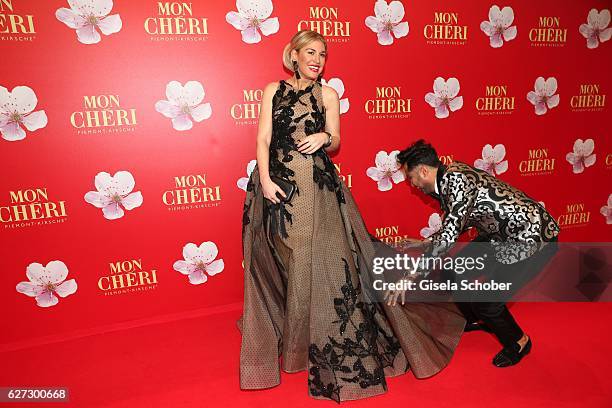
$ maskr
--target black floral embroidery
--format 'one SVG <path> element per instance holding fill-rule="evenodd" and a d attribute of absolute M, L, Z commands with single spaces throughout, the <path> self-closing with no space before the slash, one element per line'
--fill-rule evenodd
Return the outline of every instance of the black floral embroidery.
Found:
<path fill-rule="evenodd" d="M 296 96 L 294 92 L 290 92 L 285 95 L 286 87 L 286 83 L 281 81 L 278 89 L 273 98 L 272 104 L 273 110 L 272 114 L 273 118 L 273 125 L 271 141 L 269 146 L 270 160 L 269 168 L 270 174 L 291 180 L 295 173 L 284 164 L 290 162 L 294 157 L 290 154 L 298 149 L 292 136 L 296 129 L 293 119 L 294 112 L 293 107 L 296 102 Z M 283 157 L 279 157 L 281 152 Z"/>
<path fill-rule="evenodd" d="M 305 121 L 305 134 L 309 135 L 317 133 L 324 131 L 325 127 L 325 111 L 324 107 L 320 110 L 316 97 L 311 93 L 309 100 L 311 104 L 312 108 L 311 115 L 312 120 L 309 119 Z"/>
<path fill-rule="evenodd" d="M 272 235 L 277 233 L 283 237 L 287 239 L 288 235 L 285 222 L 289 222 L 291 225 L 293 221 L 292 214 L 287 210 L 286 206 L 292 207 L 292 203 L 284 203 L 283 202 L 276 204 L 269 204 L 267 212 L 264 219 L 265 223 L 269 218 L 270 231 Z"/>
<path fill-rule="evenodd" d="M 250 223 L 250 219 L 248 214 L 250 209 L 251 204 L 251 200 L 247 202 L 246 201 L 243 207 L 243 214 L 242 223 L 243 229 Z"/>
<path fill-rule="evenodd" d="M 360 301 L 361 293 L 360 283 L 355 287 L 352 282 L 348 263 L 345 258 L 341 258 L 344 263 L 346 282 L 341 288 L 342 296 L 334 299 L 334 305 L 338 318 L 333 323 L 339 323 L 339 331 L 342 342 L 329 335 L 329 341 L 321 348 L 315 344 L 309 345 L 309 359 L 312 365 L 309 371 L 309 386 L 312 396 L 322 396 L 340 402 L 341 382 L 359 384 L 362 389 L 381 384 L 386 390 L 386 384 L 384 374 L 384 367 L 391 365 L 400 349 L 399 343 L 392 333 L 386 333 L 376 322 L 377 305 L 372 303 Z M 364 365 L 364 359 L 374 360 L 377 366 L 370 372 Z M 345 337 L 344 333 L 350 324 L 355 332 L 354 338 Z M 357 325 L 353 318 L 355 311 L 359 311 L 364 320 Z M 382 348 L 378 336 L 384 337 L 386 346 Z"/>
<path fill-rule="evenodd" d="M 334 191 L 338 188 L 338 184 L 333 176 L 335 175 L 329 172 L 325 165 L 324 158 L 319 155 L 315 155 L 313 158 L 313 179 L 320 189 L 326 188 L 330 191 Z"/>
<path fill-rule="evenodd" d="M 290 90 L 287 93 L 287 84 L 283 81 L 281 81 L 272 101 L 272 108 L 273 124 L 272 135 L 269 150 L 269 174 L 292 181 L 296 173 L 284 164 L 293 160 L 292 153 L 297 152 L 297 147 L 292 136 L 296 129 L 295 122 L 293 118 L 294 112 L 293 106 L 300 101 L 301 91 L 297 92 Z M 292 214 L 288 211 L 287 206 L 291 207 L 290 203 L 281 203 L 277 204 L 267 203 L 266 212 L 267 219 L 269 219 L 270 230 L 272 234 L 278 233 L 285 238 L 288 236 L 285 224 L 287 222 L 292 223 Z M 299 194 L 299 186 L 296 186 L 296 194 Z"/>
<path fill-rule="evenodd" d="M 273 98 L 272 103 L 273 126 L 270 147 L 270 161 L 269 168 L 270 174 L 292 181 L 296 173 L 285 165 L 292 161 L 294 154 L 300 154 L 304 157 L 310 156 L 299 152 L 293 136 L 298 124 L 304 121 L 304 130 L 306 135 L 322 132 L 325 128 L 325 110 L 313 93 L 314 83 L 301 90 L 293 90 L 285 81 L 281 81 Z M 346 203 L 339 177 L 331 160 L 323 148 L 310 155 L 313 161 L 313 180 L 320 190 L 326 188 L 330 191 L 335 193 L 339 203 Z M 282 237 L 287 237 L 285 222 L 292 223 L 292 215 L 288 208 L 292 205 L 285 203 L 273 204 L 267 203 L 266 209 L 272 233 L 280 233 Z M 295 112 L 293 107 L 297 104 L 305 106 L 311 105 L 308 112 L 293 119 Z M 296 194 L 299 194 L 299 186 L 296 185 Z M 308 95 L 307 103 L 304 100 L 304 95 Z"/>
<path fill-rule="evenodd" d="M 313 154 L 313 179 L 320 189 L 327 188 L 330 192 L 335 192 L 339 203 L 345 203 L 345 199 L 339 177 L 331 160 L 323 149 L 321 149 Z"/>
<path fill-rule="evenodd" d="M 345 203 L 340 181 L 333 164 L 323 147 L 313 154 L 313 180 L 320 189 L 327 188 L 330 192 L 335 192 L 339 203 Z M 317 100 L 315 96 L 311 94 L 309 100 L 311 104 L 311 119 L 305 121 L 305 131 L 306 135 L 322 132 L 325 130 L 325 107 L 320 108 Z"/>

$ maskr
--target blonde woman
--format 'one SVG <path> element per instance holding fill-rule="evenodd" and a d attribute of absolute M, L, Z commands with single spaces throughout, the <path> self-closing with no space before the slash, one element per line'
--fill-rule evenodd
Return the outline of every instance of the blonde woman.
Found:
<path fill-rule="evenodd" d="M 328 153 L 337 149 L 340 142 L 339 100 L 336 91 L 319 83 L 328 52 L 324 37 L 313 31 L 300 31 L 284 49 L 283 62 L 294 76 L 266 86 L 262 97 L 257 140 L 257 165 L 248 183 L 243 216 L 243 242 L 245 277 L 244 313 L 239 323 L 242 333 L 240 368 L 241 389 L 259 389 L 279 385 L 280 379 L 279 356 L 282 361 L 282 370 L 289 373 L 308 370 L 310 395 L 339 402 L 380 394 L 386 391 L 385 377 L 400 374 L 411 368 L 417 377 L 426 377 L 434 374 L 448 363 L 465 322 L 453 307 L 417 304 L 404 308 L 391 308 L 375 300 L 365 283 L 369 274 L 367 266 L 374 252 L 372 242 L 350 193 L 337 174 Z"/>

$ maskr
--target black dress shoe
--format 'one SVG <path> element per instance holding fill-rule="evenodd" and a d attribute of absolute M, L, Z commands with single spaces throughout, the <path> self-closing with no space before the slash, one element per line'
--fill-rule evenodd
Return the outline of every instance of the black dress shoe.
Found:
<path fill-rule="evenodd" d="M 516 364 L 526 355 L 530 352 L 532 345 L 531 338 L 527 338 L 529 339 L 521 351 L 519 346 L 516 342 L 510 347 L 506 347 L 499 352 L 493 359 L 493 365 L 500 368 L 505 367 L 511 366 Z"/>
<path fill-rule="evenodd" d="M 485 331 L 490 333 L 492 332 L 491 330 L 486 324 L 477 322 L 469 322 L 471 323 L 467 323 L 464 329 L 464 332 L 479 331 Z"/>

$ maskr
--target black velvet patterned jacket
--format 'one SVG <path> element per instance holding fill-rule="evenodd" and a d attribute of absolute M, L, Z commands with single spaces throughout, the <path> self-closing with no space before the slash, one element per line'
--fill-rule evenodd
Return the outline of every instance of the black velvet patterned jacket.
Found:
<path fill-rule="evenodd" d="M 464 163 L 454 162 L 447 167 L 442 166 L 438 169 L 437 182 L 441 206 L 444 213 L 441 229 L 431 237 L 432 241 L 431 255 L 440 256 L 452 246 L 462 232 L 471 227 L 476 228 L 479 234 L 479 240 L 489 241 L 494 248 L 496 260 L 507 265 L 526 259 L 541 249 L 559 234 L 559 226 L 555 220 L 542 205 L 522 192 L 482 170 L 476 169 Z"/>

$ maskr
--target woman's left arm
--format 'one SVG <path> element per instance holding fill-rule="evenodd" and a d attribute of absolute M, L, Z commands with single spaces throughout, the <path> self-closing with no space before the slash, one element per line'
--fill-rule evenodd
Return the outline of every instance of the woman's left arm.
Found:
<path fill-rule="evenodd" d="M 297 143 L 298 151 L 305 154 L 312 154 L 323 147 L 328 152 L 333 152 L 339 147 L 340 141 L 339 99 L 335 90 L 331 87 L 323 86 L 322 93 L 323 103 L 325 110 L 325 131 L 331 133 L 331 145 L 325 146 L 329 139 L 328 134 L 323 132 L 316 133 L 305 137 Z"/>
<path fill-rule="evenodd" d="M 322 90 L 323 102 L 325 109 L 325 115 L 326 123 L 325 130 L 330 133 L 332 137 L 332 144 L 324 149 L 328 152 L 332 152 L 338 149 L 340 142 L 340 117 L 339 98 L 337 93 L 332 87 L 324 86 Z"/>

